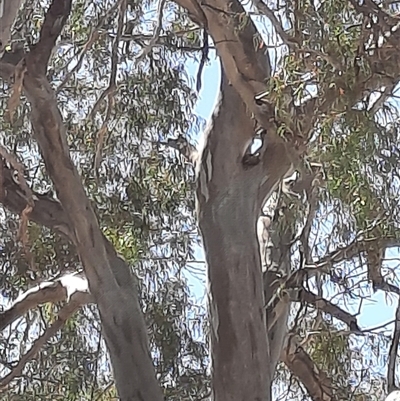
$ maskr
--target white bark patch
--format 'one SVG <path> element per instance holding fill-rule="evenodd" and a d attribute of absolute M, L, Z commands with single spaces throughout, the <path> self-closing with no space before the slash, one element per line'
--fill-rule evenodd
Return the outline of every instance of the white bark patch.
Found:
<path fill-rule="evenodd" d="M 76 292 L 85 292 L 89 293 L 89 288 L 87 279 L 83 276 L 78 274 L 79 273 L 72 273 L 67 275 L 60 277 L 59 281 L 61 282 L 62 286 L 66 289 L 67 293 L 67 301 L 68 303 L 72 295 Z"/>
<path fill-rule="evenodd" d="M 209 198 L 208 181 L 207 172 L 203 169 L 201 169 L 199 175 L 199 187 L 201 195 L 204 197 L 205 202 L 208 202 Z"/>
<path fill-rule="evenodd" d="M 207 152 L 206 158 L 206 162 L 207 172 L 206 170 L 207 176 L 207 182 L 210 182 L 212 179 L 212 171 L 213 173 L 212 164 L 212 156 L 211 152 Z"/>
<path fill-rule="evenodd" d="M 213 336 L 217 342 L 219 340 L 218 335 L 219 321 L 218 310 L 215 305 L 215 304 L 212 300 L 211 290 L 208 290 L 208 303 L 210 310 L 210 324 Z"/>
<path fill-rule="evenodd" d="M 400 401 L 400 391 L 398 390 L 396 390 L 392 392 L 386 397 L 385 401 Z"/>

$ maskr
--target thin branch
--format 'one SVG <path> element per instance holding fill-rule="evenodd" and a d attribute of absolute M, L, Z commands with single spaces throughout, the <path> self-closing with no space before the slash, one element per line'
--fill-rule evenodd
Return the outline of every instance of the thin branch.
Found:
<path fill-rule="evenodd" d="M 313 222 L 318 208 L 318 203 L 317 188 L 314 187 L 314 176 L 311 175 L 304 177 L 303 182 L 304 180 L 305 187 L 301 188 L 305 191 L 307 197 L 308 203 L 308 208 L 306 220 L 305 224 L 299 237 L 300 242 L 305 256 L 304 260 L 306 264 L 310 264 L 312 260 L 312 251 L 309 244 L 312 227 Z M 300 182 L 296 184 L 298 186 L 302 183 Z M 292 188 L 295 192 L 297 191 Z"/>
<path fill-rule="evenodd" d="M 298 301 L 302 301 L 312 305 L 323 312 L 328 314 L 340 320 L 348 325 L 351 331 L 358 332 L 362 332 L 358 325 L 356 316 L 351 314 L 329 301 L 318 296 L 307 290 L 303 287 L 299 292 L 297 296 L 292 300 Z"/>
<path fill-rule="evenodd" d="M 369 111 L 373 115 L 381 108 L 389 96 L 391 96 L 394 89 L 397 85 L 398 84 L 398 80 L 394 80 L 396 81 L 391 85 L 386 86 L 384 90 L 380 92 L 380 96 L 374 103 L 371 107 Z"/>
<path fill-rule="evenodd" d="M 286 348 L 282 353 L 282 360 L 291 372 L 300 380 L 307 390 L 310 396 L 313 401 L 334 401 L 336 399 L 332 391 L 333 387 L 331 381 L 326 374 L 319 369 L 308 354 L 306 352 L 299 344 L 295 335 L 293 334 L 288 337 L 288 344 Z"/>
<path fill-rule="evenodd" d="M 111 72 L 110 77 L 109 84 L 106 90 L 102 93 L 100 97 L 95 104 L 90 114 L 91 119 L 97 111 L 101 103 L 106 97 L 113 96 L 115 92 L 116 88 L 116 79 L 118 64 L 118 49 L 123 28 L 123 23 L 125 15 L 126 5 L 126 0 L 120 0 L 120 7 L 118 21 L 118 27 L 116 36 L 113 45 L 111 59 Z M 109 101 L 108 107 L 112 107 L 111 106 Z"/>
<path fill-rule="evenodd" d="M 106 135 L 108 131 L 108 124 L 111 118 L 111 113 L 114 108 L 115 104 L 114 91 L 110 90 L 107 95 L 107 99 L 108 99 L 106 115 L 103 122 L 102 126 L 96 135 L 97 139 L 96 145 L 96 149 L 94 161 L 94 167 L 96 174 L 98 174 L 98 170 L 100 166 L 101 162 L 102 151 L 104 144 Z"/>
<path fill-rule="evenodd" d="M 58 94 L 65 86 L 74 73 L 76 73 L 81 67 L 85 56 L 95 42 L 98 38 L 99 37 L 99 33 L 97 29 L 91 31 L 88 39 L 79 53 L 78 60 L 77 64 L 69 71 L 66 74 L 63 80 L 56 90 L 56 94 Z"/>
<path fill-rule="evenodd" d="M 118 64 L 118 49 L 123 29 L 126 6 L 126 0 L 122 0 L 120 3 L 117 34 L 113 44 L 111 60 L 111 70 L 109 86 L 102 94 L 94 106 L 90 115 L 92 118 L 98 109 L 101 102 L 102 102 L 106 96 L 108 100 L 107 107 L 107 111 L 102 126 L 97 134 L 96 150 L 94 162 L 94 168 L 97 173 L 100 166 L 102 150 L 104 145 L 106 135 L 108 131 L 108 126 L 115 103 L 116 80 Z"/>
<path fill-rule="evenodd" d="M 357 239 L 352 242 L 348 245 L 340 248 L 330 253 L 324 257 L 314 264 L 317 267 L 330 266 L 337 263 L 352 259 L 361 253 L 367 252 L 370 247 L 374 244 L 380 248 L 400 247 L 400 239 L 392 237 L 388 237 L 386 238 L 379 238 Z"/>
<path fill-rule="evenodd" d="M 297 39 L 287 34 L 284 30 L 281 23 L 275 15 L 273 11 L 261 0 L 253 0 L 254 5 L 261 15 L 265 15 L 271 22 L 275 30 L 279 35 L 284 43 L 289 47 L 291 47 L 295 44 L 299 44 Z"/>
<path fill-rule="evenodd" d="M 67 274 L 55 280 L 42 282 L 26 291 L 18 297 L 10 308 L 5 311 L 0 313 L 0 331 L 2 330 L 19 318 L 23 316 L 27 311 L 37 307 L 38 305 L 50 302 L 58 302 L 64 300 L 69 300 L 75 292 L 89 293 L 87 281 L 82 275 L 72 274 Z"/>
<path fill-rule="evenodd" d="M 99 38 L 100 34 L 99 30 L 103 26 L 106 19 L 110 17 L 112 14 L 118 7 L 123 0 L 120 0 L 114 4 L 105 14 L 99 21 L 96 27 L 92 29 L 86 42 L 83 46 L 82 50 L 80 52 L 78 62 L 66 75 L 64 79 L 61 83 L 56 90 L 57 95 L 60 91 L 66 84 L 74 73 L 76 73 L 81 67 L 85 56 L 95 42 Z"/>
<path fill-rule="evenodd" d="M 69 303 L 60 310 L 57 320 L 50 326 L 46 330 L 33 344 L 30 350 L 19 360 L 17 365 L 13 368 L 11 372 L 0 381 L 0 388 L 6 387 L 12 380 L 21 375 L 26 364 L 35 357 L 48 340 L 56 334 L 64 325 L 70 316 L 83 305 L 88 302 L 88 294 L 77 292 L 72 297 Z"/>
<path fill-rule="evenodd" d="M 142 52 L 137 59 L 137 61 L 140 61 L 147 57 L 158 42 L 161 32 L 162 29 L 163 11 L 166 1 L 167 0 L 160 0 L 158 3 L 158 8 L 157 12 L 158 16 L 157 18 L 156 29 L 155 29 L 152 37 L 149 44 L 144 48 Z"/>

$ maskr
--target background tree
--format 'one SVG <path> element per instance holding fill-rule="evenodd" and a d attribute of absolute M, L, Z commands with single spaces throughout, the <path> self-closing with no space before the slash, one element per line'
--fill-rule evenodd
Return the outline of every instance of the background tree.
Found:
<path fill-rule="evenodd" d="M 384 382 L 382 357 L 388 361 L 387 384 L 390 391 L 394 388 L 398 342 L 397 315 L 393 337 L 363 330 L 358 321 L 361 304 L 376 291 L 399 295 L 395 261 L 386 261 L 391 250 L 398 247 L 398 113 L 396 104 L 398 11 L 394 3 L 342 1 L 266 3 L 255 0 L 245 9 L 239 1 L 215 0 L 213 4 L 182 0 L 172 3 L 113 1 L 88 3 L 53 0 L 44 11 L 41 4 L 25 4 L 14 25 L 11 46 L 3 55 L 0 70 L 4 83 L 1 201 L 5 208 L 2 222 L 4 302 L 16 301 L 0 315 L 4 348 L 1 386 L 5 399 L 60 397 L 109 400 L 115 393 L 102 336 L 107 346 L 120 399 L 204 399 L 211 389 L 216 400 L 249 399 L 268 400 L 274 375 L 276 395 L 303 392 L 314 400 L 379 397 Z M 199 78 L 212 41 L 222 62 L 221 96 L 198 158 L 197 191 L 198 216 L 208 268 L 211 348 L 208 354 L 204 312 L 192 303 L 183 268 L 193 256 L 196 233 L 193 218 L 193 169 L 170 145 L 188 155 L 180 145 L 199 129 L 192 111 L 195 95 L 185 79 L 183 60 L 194 54 L 200 58 Z M 155 29 L 149 32 L 147 15 L 154 8 Z M 294 183 L 283 179 L 295 170 L 299 173 Z M 259 34 L 266 27 L 273 36 L 271 41 Z M 2 18 L 9 18 L 13 11 L 4 6 Z M 209 385 L 209 360 L 212 364 L 212 386 Z M 29 290 L 16 300 L 16 290 Z M 287 366 L 276 368 L 280 359 Z"/>

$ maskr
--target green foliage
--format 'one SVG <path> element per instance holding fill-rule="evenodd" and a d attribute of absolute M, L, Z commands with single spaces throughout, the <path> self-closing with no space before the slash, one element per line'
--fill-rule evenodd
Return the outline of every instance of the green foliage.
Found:
<path fill-rule="evenodd" d="M 200 399 L 208 393 L 207 346 L 202 330 L 204 307 L 196 305 L 189 291 L 184 271 L 188 260 L 193 259 L 194 245 L 197 236 L 193 216 L 193 168 L 183 163 L 165 144 L 167 138 L 198 131 L 200 121 L 192 112 L 196 98 L 185 75 L 184 62 L 194 55 L 189 48 L 198 42 L 197 33 L 186 19 L 176 20 L 170 8 L 163 23 L 170 33 L 161 37 L 163 45 L 154 47 L 147 57 L 138 59 L 152 34 L 147 27 L 154 17 L 155 2 L 129 1 L 122 37 L 116 40 L 118 12 L 115 1 L 77 1 L 73 2 L 72 13 L 49 67 L 49 78 L 57 93 L 58 103 L 66 125 L 71 154 L 82 176 L 87 192 L 95 207 L 103 232 L 130 265 L 139 278 L 141 299 L 149 329 L 151 348 L 158 377 L 165 390 L 166 398 L 171 400 Z M 64 328 L 43 347 L 36 358 L 25 365 L 22 378 L 17 380 L 1 395 L 1 399 L 40 400 L 50 397 L 54 400 L 109 400 L 116 395 L 96 308 L 88 305 L 69 319 Z M 34 282 L 43 281 L 69 271 L 81 270 L 81 266 L 73 247 L 64 239 L 45 228 L 30 223 L 28 249 L 32 255 L 32 261 L 25 254 L 26 248 L 18 242 L 18 217 L 6 211 L 0 222 L 1 238 L 1 303 L 4 307 L 21 292 L 32 286 Z M 52 188 L 36 144 L 32 138 L 27 103 L 22 99 L 13 126 L 2 120 L 1 139 L 8 149 L 14 149 L 25 166 L 29 184 L 36 192 L 45 193 Z M 55 319 L 61 305 L 46 304 L 28 313 L 0 335 L 0 370 L 3 378 L 12 368 L 12 361 L 17 361 Z M 49 2 L 29 2 L 21 12 L 16 26 L 21 29 L 17 35 L 27 43 L 36 41 Z M 114 68 L 116 75 L 111 97 L 106 96 L 94 111 L 95 104 L 110 84 Z M 117 65 L 112 62 L 113 46 L 117 46 Z M 1 110 L 7 110 L 7 99 L 3 96 Z M 189 52 L 180 51 L 179 47 L 187 47 Z"/>
<path fill-rule="evenodd" d="M 205 310 L 193 298 L 187 283 L 187 262 L 194 258 L 194 247 L 197 236 L 194 219 L 193 169 L 165 144 L 167 139 L 181 134 L 189 139 L 198 132 L 201 120 L 192 113 L 196 97 L 185 69 L 185 61 L 199 59 L 203 34 L 174 3 L 168 2 L 157 46 L 147 49 L 153 34 L 157 2 L 128 0 L 122 35 L 118 37 L 118 3 L 113 0 L 73 1 L 73 11 L 52 58 L 48 74 L 66 125 L 71 154 L 94 206 L 103 232 L 139 277 L 140 297 L 150 336 L 151 351 L 158 378 L 168 400 L 202 400 L 209 395 L 209 361 Z M 275 73 L 267 82 L 267 97 L 273 102 L 281 133 L 292 132 L 309 139 L 307 162 L 321 162 L 323 166 L 313 210 L 309 197 L 296 200 L 284 197 L 279 205 L 280 217 L 276 225 L 280 233 L 295 232 L 292 270 L 303 269 L 305 248 L 310 248 L 311 259 L 319 260 L 356 239 L 399 238 L 399 118 L 395 87 L 400 58 L 388 39 L 378 46 L 384 32 L 371 16 L 363 16 L 354 7 L 355 2 L 343 0 L 289 0 L 278 13 L 299 45 L 293 45 L 278 54 Z M 0 394 L 3 400 L 61 399 L 74 400 L 108 400 L 117 397 L 96 308 L 90 304 L 78 311 L 23 369 L 23 374 Z M 382 369 L 377 372 L 369 368 L 387 362 L 388 336 L 372 334 L 364 337 L 346 332 L 338 321 L 308 308 L 291 319 L 291 329 L 298 334 L 316 366 L 331 378 L 337 400 L 379 395 Z M 33 223 L 29 224 L 27 244 L 21 244 L 18 238 L 19 217 L 3 210 L 0 221 L 0 304 L 5 307 L 20 293 L 36 283 L 82 267 L 72 246 L 63 238 Z M 31 132 L 28 103 L 23 98 L 11 125 L 4 119 L 10 87 L 3 82 L 4 97 L 0 99 L 0 140 L 24 162 L 29 185 L 37 192 L 44 193 L 53 188 Z M 365 267 L 366 254 L 360 254 L 356 260 L 335 263 L 316 280 L 306 280 L 312 289 L 346 310 L 354 310 L 355 301 L 372 295 Z M 29 312 L 0 334 L 0 371 L 3 378 L 55 319 L 62 305 L 45 304 Z M 15 26 L 14 38 L 28 45 L 36 42 L 49 1 L 26 3 Z M 291 387 L 293 379 L 282 369 L 277 372 L 276 388 Z M 238 30 L 243 29 L 250 21 L 250 15 L 240 13 L 237 17 Z M 292 395 L 295 400 L 304 389 L 301 383 L 295 383 Z M 386 278 L 396 284 L 396 274 L 387 269 Z M 310 232 L 304 239 L 301 230 L 312 221 Z M 392 89 L 375 103 L 383 87 Z M 381 10 L 393 16 L 394 10 L 382 4 Z M 150 52 L 142 56 L 144 47 Z"/>

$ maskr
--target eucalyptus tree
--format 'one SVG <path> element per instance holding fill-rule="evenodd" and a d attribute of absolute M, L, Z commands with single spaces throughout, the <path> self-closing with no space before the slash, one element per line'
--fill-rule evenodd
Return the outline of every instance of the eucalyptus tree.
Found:
<path fill-rule="evenodd" d="M 49 173 L 51 169 L 36 137 L 44 129 L 51 129 L 51 115 L 56 119 L 71 158 L 82 180 L 79 185 L 98 222 L 97 232 L 114 259 L 111 267 L 127 277 L 101 279 L 116 287 L 114 293 L 121 298 L 114 306 L 120 311 L 125 307 L 137 326 L 131 338 L 144 353 L 139 359 L 150 364 L 151 380 L 155 380 L 155 373 L 169 399 L 181 399 L 190 394 L 202 397 L 208 392 L 206 350 L 201 317 L 204 310 L 191 302 L 183 269 L 193 256 L 196 228 L 192 216 L 193 203 L 192 190 L 193 173 L 166 144 L 168 135 L 191 131 L 196 132 L 200 123 L 190 110 L 195 98 L 181 69 L 184 56 L 174 49 L 185 44 L 179 35 L 168 39 L 162 57 L 154 52 L 140 61 L 142 43 L 148 36 L 141 26 L 132 25 L 135 18 L 147 20 L 146 9 L 139 4 L 105 2 L 99 3 L 74 2 L 68 20 L 49 64 L 41 70 L 45 75 L 34 79 L 42 80 L 52 101 L 39 96 L 49 114 L 36 113 L 27 88 L 17 87 L 22 83 L 16 77 L 9 82 L 6 73 L 21 61 L 16 56 L 24 56 L 23 49 L 43 39 L 51 24 L 67 20 L 68 3 L 25 4 L 14 26 L 12 49 L 6 49 L 0 70 L 4 75 L 2 106 L 2 154 L 3 204 L 6 208 L 2 217 L 2 305 L 11 307 L 2 315 L 2 399 L 49 399 L 82 397 L 107 399 L 116 394 L 104 345 L 105 328 L 98 324 L 98 313 L 87 293 L 86 274 L 81 274 L 85 264 L 79 254 L 79 243 L 69 220 L 69 213 L 60 202 L 60 195 Z M 137 322 L 134 313 L 140 309 L 135 281 L 130 278 L 130 270 L 139 278 L 140 308 L 146 312 L 146 327 L 141 316 Z M 78 189 L 69 187 L 64 177 L 61 187 L 73 197 Z M 21 99 L 15 103 L 8 96 L 12 90 L 21 94 Z M 147 329 L 152 358 L 148 353 L 147 345 L 140 344 L 140 335 L 146 344 Z M 124 371 L 130 378 L 135 370 L 126 365 Z M 20 67 L 26 83 L 28 64 Z M 40 60 L 47 64 L 46 55 L 33 62 L 37 69 Z M 123 18 L 124 31 L 114 29 Z M 148 391 L 162 395 L 155 384 Z M 110 296 L 102 290 L 99 297 L 106 301 Z M 53 167 L 60 173 L 60 158 Z M 122 317 L 121 325 L 127 328 L 128 321 Z M 126 286 L 126 295 L 119 289 L 119 285 Z M 177 107 L 183 97 L 186 104 Z M 64 325 L 61 334 L 53 335 Z M 80 310 L 80 304 L 90 304 Z M 56 149 L 48 149 L 54 156 Z"/>
<path fill-rule="evenodd" d="M 376 334 L 363 332 L 356 309 L 376 291 L 400 295 L 395 266 L 383 262 L 398 244 L 398 112 L 396 100 L 398 53 L 398 21 L 396 3 L 348 0 L 266 2 L 255 0 L 245 6 L 238 0 L 215 0 L 211 4 L 193 0 L 159 1 L 154 32 L 142 25 L 151 3 L 121 1 L 87 5 L 66 0 L 53 0 L 42 18 L 27 8 L 21 10 L 12 34 L 31 49 L 28 53 L 14 40 L 0 67 L 9 99 L 4 119 L 8 132 L 16 132 L 40 151 L 39 177 L 30 177 L 10 153 L 3 149 L 3 206 L 20 214 L 20 240 L 29 265 L 21 275 L 24 281 L 34 269 L 35 250 L 28 246 L 34 227 L 55 247 L 55 241 L 69 241 L 73 246 L 71 266 L 82 266 L 86 278 L 76 277 L 74 286 L 65 278 L 48 283 L 48 301 L 66 301 L 51 334 L 83 303 L 96 303 L 119 395 L 122 400 L 152 400 L 184 397 L 198 399 L 208 395 L 208 358 L 212 367 L 211 393 L 215 400 L 270 400 L 274 375 L 278 388 L 288 386 L 288 371 L 299 379 L 296 391 L 305 391 L 314 401 L 376 396 L 381 385 L 380 373 L 366 370 L 372 362 L 365 359 L 365 348 L 374 361 Z M 210 353 L 206 356 L 203 331 L 196 341 L 186 323 L 192 315 L 183 283 L 164 277 L 172 272 L 180 279 L 176 262 L 182 253 L 180 268 L 190 254 L 189 249 L 191 171 L 178 156 L 181 166 L 176 168 L 159 142 L 177 144 L 189 129 L 191 103 L 181 103 L 184 95 L 194 96 L 181 82 L 184 72 L 176 55 L 198 53 L 202 67 L 212 46 L 216 49 L 221 64 L 222 78 L 218 103 L 196 159 L 196 192 L 198 221 L 207 261 L 208 275 Z M 139 294 L 129 264 L 144 260 L 144 254 L 156 255 L 163 250 L 173 259 L 164 274 L 149 266 L 158 283 L 144 276 Z M 399 323 L 396 316 L 394 337 L 378 336 L 380 346 L 386 349 L 388 390 L 394 389 Z M 22 357 L 22 366 L 5 366 L 13 374 L 7 385 L 27 386 L 19 378 L 27 358 Z M 2 315 L 7 325 L 24 311 L 21 300 Z M 151 313 L 150 347 L 141 310 Z M 57 196 L 42 195 L 40 190 L 51 182 Z M 169 230 L 177 215 L 185 217 L 174 230 Z M 44 292 L 37 286 L 33 292 L 40 304 Z M 15 148 L 20 158 L 26 155 L 26 146 Z M 271 40 L 261 34 L 265 27 L 275 37 Z M 65 65 L 73 51 L 75 64 Z M 286 373 L 277 367 L 280 360 L 286 365 Z M 164 333 L 156 329 L 160 318 Z M 178 231 L 180 240 L 170 237 Z M 36 223 L 27 229 L 29 219 Z"/>

